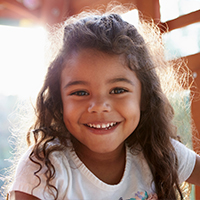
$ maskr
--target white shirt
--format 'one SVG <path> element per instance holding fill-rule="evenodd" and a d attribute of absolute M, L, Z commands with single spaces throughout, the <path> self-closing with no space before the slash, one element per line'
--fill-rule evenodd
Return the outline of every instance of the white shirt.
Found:
<path fill-rule="evenodd" d="M 142 199 L 142 197 L 149 195 L 149 197 L 155 193 L 154 186 L 152 183 L 152 175 L 148 165 L 141 151 L 138 155 L 132 155 L 127 147 L 126 154 L 126 164 L 124 174 L 122 180 L 117 185 L 110 185 L 105 183 L 100 180 L 83 164 L 74 151 L 71 151 L 69 147 L 65 152 L 53 152 L 50 157 L 50 159 L 56 170 L 55 178 L 51 182 L 58 190 L 59 193 L 58 200 L 131 200 Z M 39 166 L 30 161 L 29 156 L 31 149 L 31 147 L 20 160 L 16 172 L 15 181 L 9 191 L 21 191 L 35 196 L 41 199 L 45 199 L 49 200 L 54 199 L 47 190 L 49 189 L 44 190 L 46 183 L 45 172 L 47 168 L 43 166 L 42 170 L 36 175 L 40 176 L 41 181 L 40 185 L 36 187 L 39 183 L 39 179 L 33 173 L 39 169 Z M 178 161 L 178 170 L 179 182 L 181 183 L 189 178 L 194 168 L 196 160 L 196 153 L 187 148 L 182 144 L 172 139 L 172 143 L 177 153 Z"/>

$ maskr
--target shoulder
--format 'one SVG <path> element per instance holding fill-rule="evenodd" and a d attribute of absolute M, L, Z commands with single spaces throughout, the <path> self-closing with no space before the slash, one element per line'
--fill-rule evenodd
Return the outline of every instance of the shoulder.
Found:
<path fill-rule="evenodd" d="M 49 198 L 46 199 L 51 199 L 51 196 L 47 189 L 45 191 L 47 178 L 46 177 L 46 173 L 48 169 L 44 162 L 41 161 L 37 159 L 33 156 L 33 161 L 29 158 L 31 153 L 32 153 L 33 147 L 30 147 L 24 154 L 19 161 L 16 171 L 13 184 L 12 185 L 10 189 L 10 191 L 20 191 L 25 193 L 34 195 L 39 198 L 42 199 L 44 194 Z M 54 168 L 54 170 L 50 172 L 55 172 L 54 177 L 50 182 L 51 185 L 55 186 L 58 190 L 63 191 L 67 188 L 68 179 L 70 168 L 67 156 L 67 151 L 54 151 L 49 155 L 49 159 Z M 66 184 L 60 184 L 61 182 Z"/>
<path fill-rule="evenodd" d="M 25 174 L 26 170 L 30 172 L 30 171 L 34 170 L 38 170 L 39 166 L 38 168 L 38 165 L 37 165 L 30 160 L 30 158 L 29 158 L 33 149 L 32 145 L 21 157 L 18 163 L 16 170 L 16 176 L 23 174 Z"/>
<path fill-rule="evenodd" d="M 192 150 L 186 146 L 182 143 L 174 139 L 171 139 L 171 142 L 175 150 L 179 161 L 184 160 L 185 160 L 187 156 L 187 159 L 191 160 L 194 160 L 196 157 L 196 153 Z"/>
<path fill-rule="evenodd" d="M 24 172 L 25 171 L 23 170 L 28 169 L 30 173 L 30 171 L 39 170 L 39 168 L 45 168 L 45 163 L 43 161 L 39 160 L 32 154 L 33 148 L 33 146 L 31 146 L 21 157 L 19 161 L 17 166 L 16 171 L 18 174 L 22 172 L 23 174 Z M 54 165 L 59 166 L 57 165 L 61 165 L 67 160 L 65 152 L 57 151 L 52 151 L 54 152 L 50 153 L 49 158 L 50 162 Z"/>
<path fill-rule="evenodd" d="M 171 142 L 175 150 L 177 155 L 178 165 L 178 171 L 179 181 L 180 183 L 186 181 L 189 177 L 194 169 L 196 161 L 196 153 L 192 150 L 188 148 L 183 144 L 178 141 L 171 139 Z"/>

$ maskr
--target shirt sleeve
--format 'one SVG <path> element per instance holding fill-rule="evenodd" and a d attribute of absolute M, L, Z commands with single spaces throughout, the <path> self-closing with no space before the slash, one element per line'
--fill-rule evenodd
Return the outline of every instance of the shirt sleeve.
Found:
<path fill-rule="evenodd" d="M 175 149 L 177 154 L 178 164 L 178 171 L 179 183 L 181 183 L 185 181 L 189 178 L 192 173 L 193 172 L 196 161 L 196 153 L 181 143 L 177 141 L 172 139 L 172 145 L 173 145 Z"/>
<path fill-rule="evenodd" d="M 42 167 L 40 171 L 35 175 L 34 173 L 38 171 L 40 169 L 40 165 L 36 164 L 29 159 L 29 155 L 30 155 L 32 149 L 30 148 L 21 158 L 19 162 L 17 167 L 15 176 L 14 181 L 9 191 L 19 191 L 36 196 L 40 199 L 49 200 L 54 199 L 54 196 L 51 194 L 56 194 L 55 190 L 53 189 L 52 191 L 48 190 L 48 187 L 46 187 L 46 178 L 45 173 L 47 169 L 48 168 L 44 165 L 40 163 Z M 55 169 L 55 176 L 53 180 L 49 183 L 51 184 L 57 188 L 57 189 L 62 191 L 62 190 L 66 189 L 67 185 L 66 186 L 67 180 L 68 175 L 62 172 L 67 173 L 66 170 L 64 171 L 65 166 L 62 165 L 62 158 L 58 152 L 54 152 L 50 157 L 50 159 Z M 64 175 L 65 183 L 66 184 L 60 184 L 64 182 L 63 179 L 62 181 Z"/>

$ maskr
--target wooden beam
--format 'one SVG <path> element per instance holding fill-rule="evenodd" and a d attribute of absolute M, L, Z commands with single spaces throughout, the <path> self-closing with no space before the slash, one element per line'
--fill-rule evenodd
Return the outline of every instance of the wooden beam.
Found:
<path fill-rule="evenodd" d="M 200 69 L 196 70 L 195 71 L 195 72 L 197 76 L 195 80 L 195 84 L 194 84 L 196 88 L 192 94 L 194 95 L 193 100 L 191 106 L 192 119 L 194 120 L 194 125 L 191 126 L 197 130 L 193 130 L 192 138 L 193 146 L 194 151 L 200 154 L 200 120 L 200 96 L 199 98 L 200 90 Z M 199 186 L 195 186 L 195 198 L 196 200 L 200 199 L 200 188 Z"/>
<path fill-rule="evenodd" d="M 4 19 L 19 20 L 23 17 L 22 16 L 17 14 L 13 12 L 12 12 L 6 8 L 2 9 L 0 11 L 0 18 L 2 19 L 6 18 Z"/>
<path fill-rule="evenodd" d="M 9 0 L 1 0 L 0 3 L 3 7 L 13 13 L 14 13 L 21 18 L 25 18 L 33 21 L 37 23 L 39 23 L 39 20 L 37 14 L 38 16 L 38 11 L 31 11 L 29 10 L 24 6 L 18 2 L 17 1 Z"/>
<path fill-rule="evenodd" d="M 45 25 L 46 23 L 50 25 L 61 22 L 65 20 L 68 15 L 69 17 L 69 5 L 68 7 L 69 1 L 65 0 L 43 0 L 43 4 L 42 7 L 40 20 L 41 20 Z"/>
<path fill-rule="evenodd" d="M 137 5 L 137 9 L 141 12 L 141 17 L 147 20 L 151 21 L 153 19 L 155 23 L 159 23 L 160 21 L 160 7 L 159 0 L 137 0 L 136 7 Z"/>
<path fill-rule="evenodd" d="M 161 28 L 163 33 L 164 32 L 169 31 L 179 28 L 189 25 L 193 23 L 200 22 L 200 10 L 197 10 L 197 11 L 184 15 L 172 20 L 168 21 L 164 23 L 160 23 L 159 27 L 160 26 Z"/>
<path fill-rule="evenodd" d="M 196 69 L 197 70 L 200 70 L 200 53 L 196 53 L 198 54 L 190 55 L 182 58 L 185 60 L 186 60 L 188 66 L 194 73 Z"/>
<path fill-rule="evenodd" d="M 192 119 L 194 120 L 194 128 L 192 136 L 193 148 L 199 155 L 200 153 L 200 112 L 200 61 L 199 63 L 200 57 L 200 53 L 197 54 L 184 57 L 185 60 L 187 60 L 188 66 L 192 71 L 194 74 L 195 72 L 194 86 L 191 90 L 193 98 L 191 106 Z M 195 199 L 200 199 L 200 187 L 196 186 L 195 187 Z"/>
<path fill-rule="evenodd" d="M 4 14 L 10 18 L 19 19 L 20 19 L 24 18 L 32 21 L 35 23 L 39 23 L 48 24 L 50 25 L 64 21 L 69 14 L 68 7 L 69 0 L 45 0 L 41 1 L 41 4 L 39 8 L 33 11 L 26 8 L 23 4 L 18 2 L 15 0 L 0 0 L 0 3 L 2 11 L 0 15 L 1 17 L 5 16 L 2 14 Z"/>

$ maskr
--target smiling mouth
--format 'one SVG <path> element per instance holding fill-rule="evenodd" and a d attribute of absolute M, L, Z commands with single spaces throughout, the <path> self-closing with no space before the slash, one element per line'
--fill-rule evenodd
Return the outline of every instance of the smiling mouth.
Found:
<path fill-rule="evenodd" d="M 98 129 L 103 129 L 108 130 L 112 128 L 118 124 L 120 123 L 118 122 L 110 122 L 112 123 L 108 123 L 96 124 L 91 124 L 93 123 L 85 124 L 85 125 L 91 128 Z"/>

